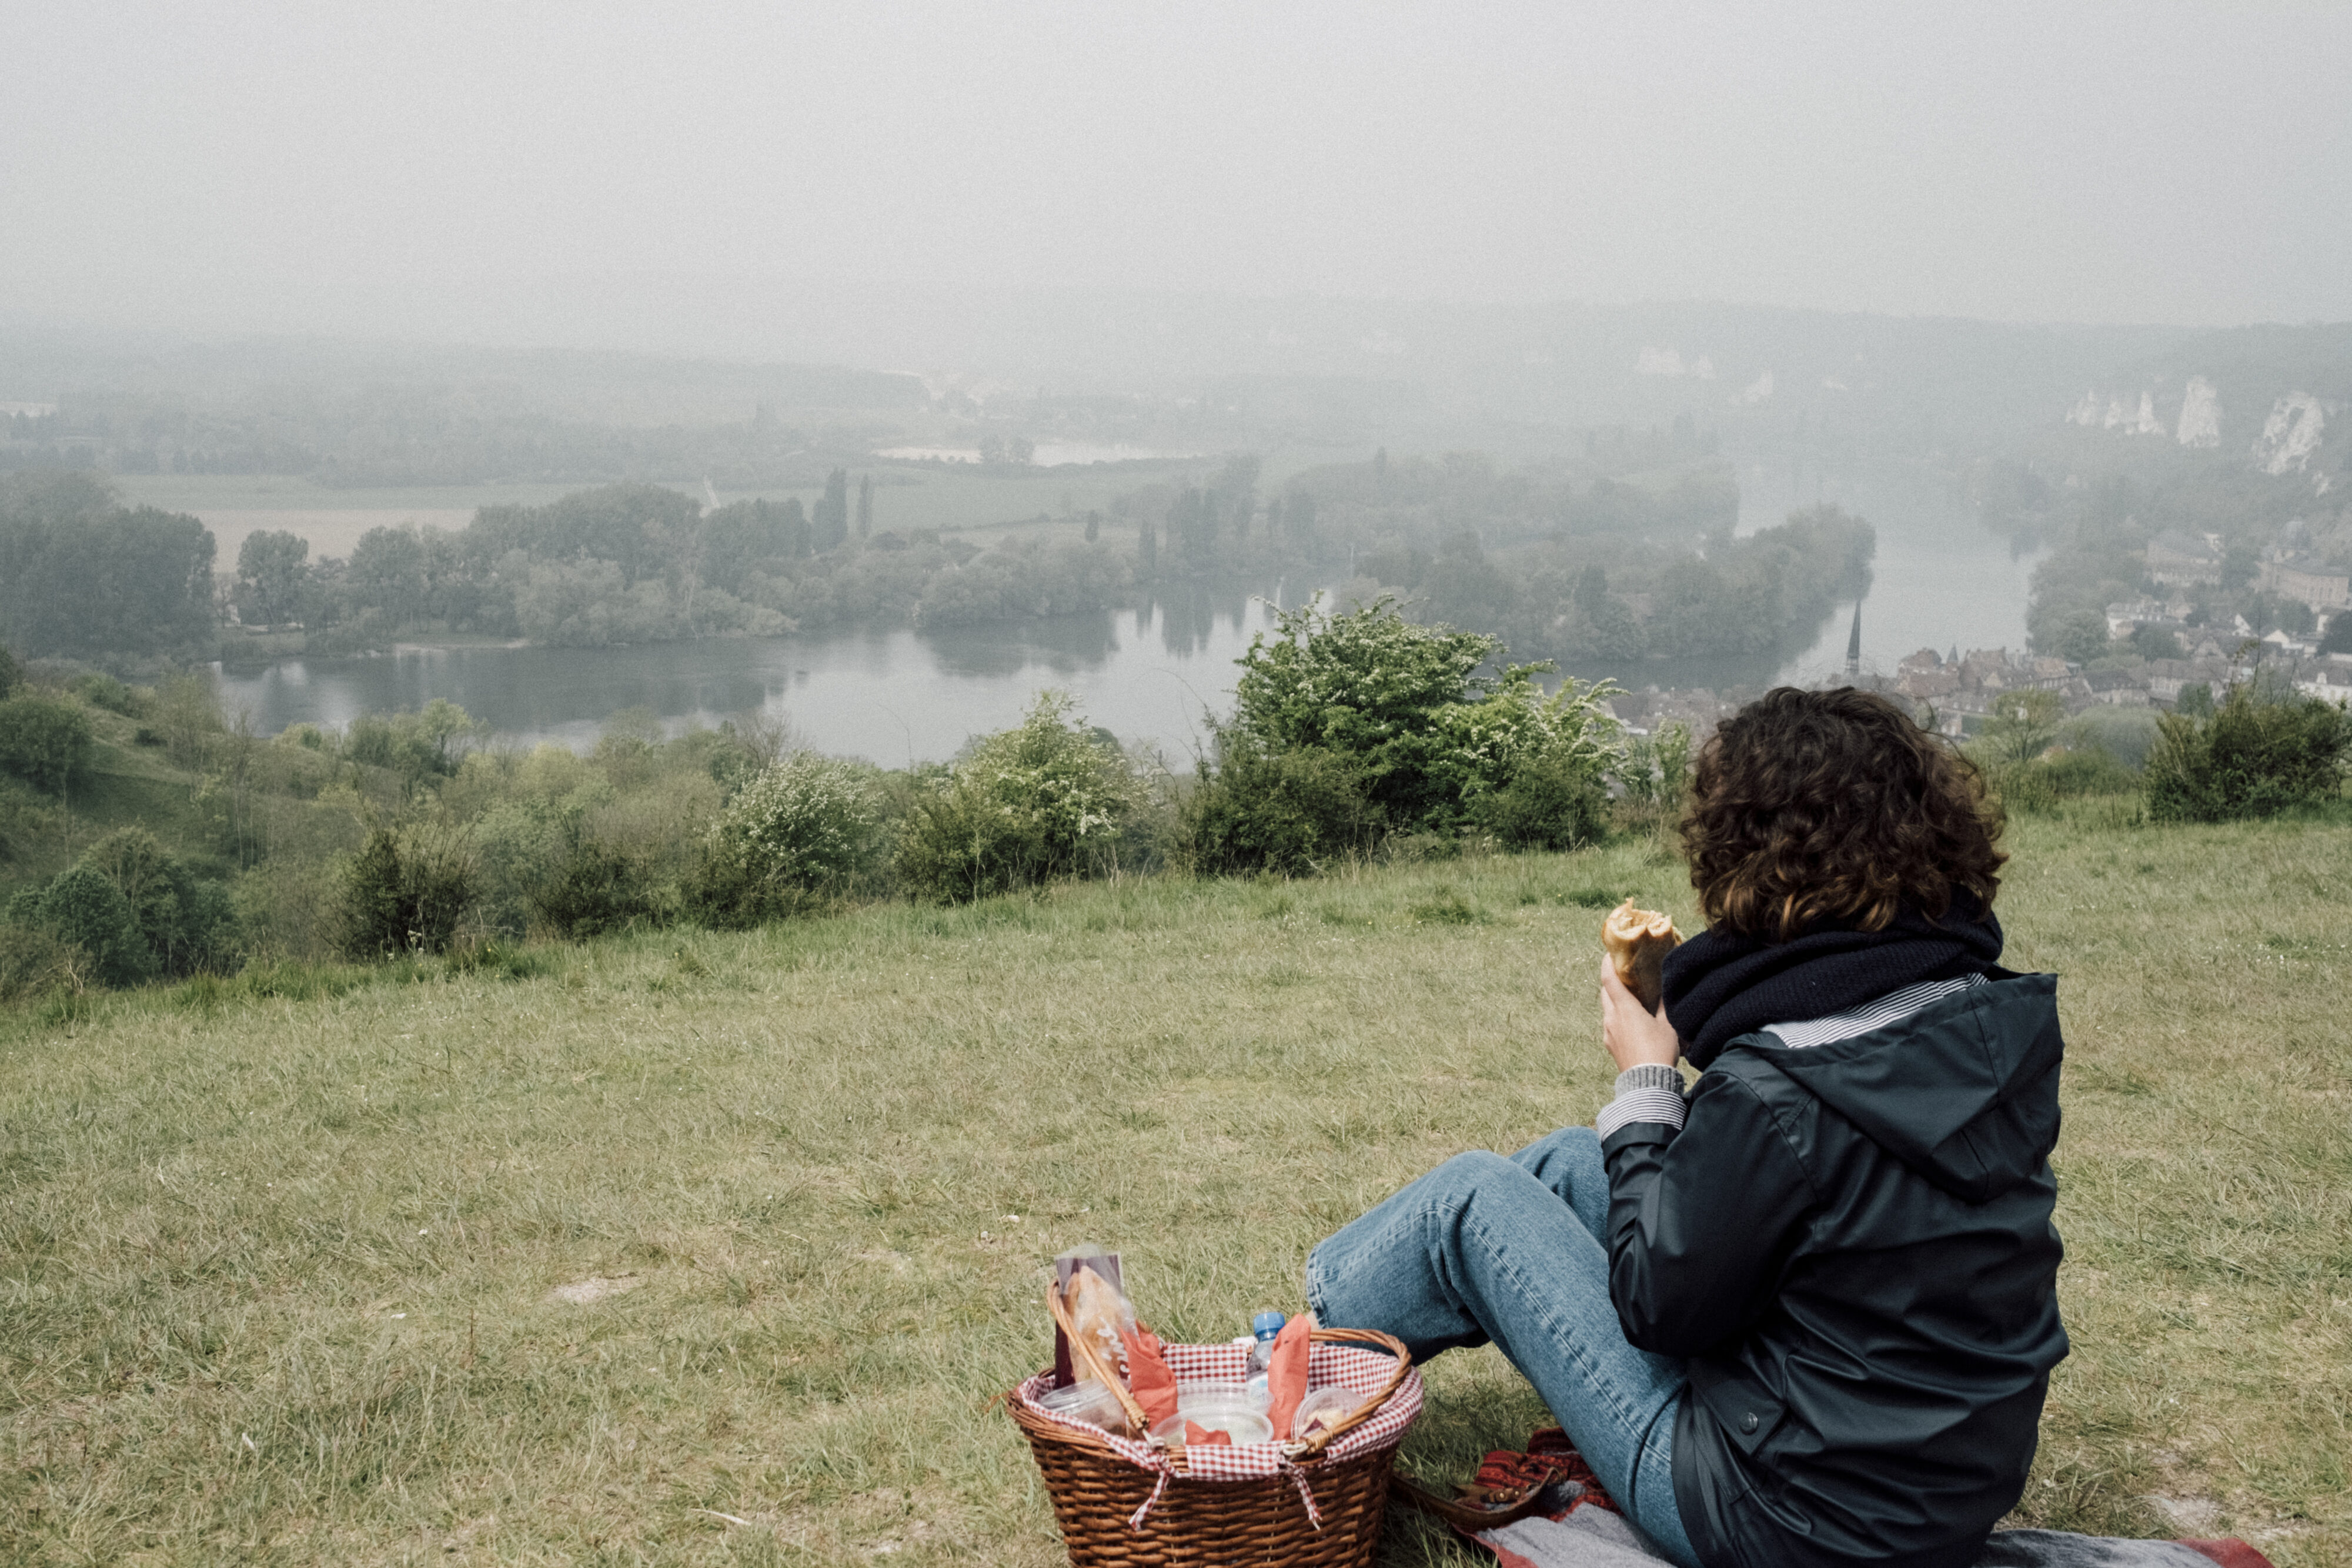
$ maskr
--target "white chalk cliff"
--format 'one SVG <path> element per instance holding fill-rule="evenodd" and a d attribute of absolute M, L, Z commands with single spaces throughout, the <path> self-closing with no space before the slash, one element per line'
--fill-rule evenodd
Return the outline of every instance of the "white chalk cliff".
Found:
<path fill-rule="evenodd" d="M 2177 423 L 2176 437 L 2179 444 L 2188 447 L 2214 447 L 2221 444 L 2221 411 L 2216 389 L 2205 377 L 2192 376 L 2188 382 L 2182 408 Z"/>
<path fill-rule="evenodd" d="M 2310 459 L 2320 446 L 2325 428 L 2325 411 L 2318 399 L 2299 391 L 2278 398 L 2252 447 L 2257 465 L 2273 476 L 2307 469 Z"/>

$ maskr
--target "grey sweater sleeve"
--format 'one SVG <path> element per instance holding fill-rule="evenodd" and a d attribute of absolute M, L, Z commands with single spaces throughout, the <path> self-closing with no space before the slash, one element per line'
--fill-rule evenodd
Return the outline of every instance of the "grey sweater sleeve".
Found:
<path fill-rule="evenodd" d="M 1603 1140 L 1627 1124 L 1638 1122 L 1660 1123 L 1679 1129 L 1685 1124 L 1686 1110 L 1682 1076 L 1677 1067 L 1647 1062 L 1621 1071 L 1615 1082 L 1613 1100 L 1596 1116 L 1595 1128 Z"/>

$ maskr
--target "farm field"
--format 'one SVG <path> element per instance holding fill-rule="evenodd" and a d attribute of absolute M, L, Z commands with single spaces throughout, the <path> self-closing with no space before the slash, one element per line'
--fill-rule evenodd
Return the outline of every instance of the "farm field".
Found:
<path fill-rule="evenodd" d="M 541 505 L 593 486 L 579 483 L 336 490 L 294 476 L 110 476 L 126 502 L 195 515 L 215 536 L 215 570 L 233 572 L 238 549 L 248 533 L 264 529 L 288 530 L 310 540 L 312 557 L 348 557 L 360 536 L 373 528 L 410 524 L 450 530 L 466 527 L 477 507 L 488 505 Z M 851 471 L 875 475 L 875 530 L 934 529 L 961 532 L 982 547 L 1005 531 L 1033 528 L 1042 517 L 1075 538 L 1086 513 L 1162 475 L 1158 467 L 1076 468 L 1008 476 L 961 471 L 945 466 L 877 465 Z M 822 495 L 821 486 L 719 492 L 720 502 L 798 496 L 806 507 Z M 698 496 L 699 486 L 677 484 L 673 487 Z M 1123 527 L 1105 518 L 1106 529 Z"/>
<path fill-rule="evenodd" d="M 1055 1251 L 1091 1239 L 1123 1250 L 1140 1311 L 1171 1340 L 1232 1336 L 1261 1304 L 1294 1309 L 1312 1242 L 1414 1175 L 1464 1147 L 1507 1148 L 1592 1114 L 1610 1089 L 1590 978 L 1600 910 L 1633 893 L 1696 925 L 1679 862 L 1643 840 L 1585 852 L 1395 865 L 1304 883 L 1124 880 L 940 911 L 892 904 L 740 936 L 674 932 L 526 951 L 503 967 L 268 972 L 0 1016 L 0 1552 L 9 1563 L 1056 1563 L 1060 1549 L 1024 1444 L 992 1398 L 1049 1354 L 1040 1270 Z M 2352 828 L 2342 819 L 2158 831 L 2105 803 L 2015 825 L 2000 910 L 2013 966 L 2056 970 L 2070 1045 L 2059 1167 L 2071 1358 L 2059 1368 L 2021 1521 L 2111 1533 L 2250 1537 L 2284 1568 L 2352 1560 L 2352 1022 L 2345 1012 Z M 1527 1385 L 1491 1350 L 1441 1358 L 1403 1467 L 1443 1482 L 1546 1419 Z M 1384 1564 L 1478 1562 L 1415 1518 L 1392 1513 Z"/>

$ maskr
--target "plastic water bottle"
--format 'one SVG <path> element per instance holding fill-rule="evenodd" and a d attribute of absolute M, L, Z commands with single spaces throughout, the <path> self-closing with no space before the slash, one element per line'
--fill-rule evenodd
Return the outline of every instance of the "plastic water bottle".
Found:
<path fill-rule="evenodd" d="M 1274 1343 L 1287 1320 L 1280 1311 L 1267 1310 L 1255 1313 L 1251 1325 L 1255 1341 L 1248 1353 L 1244 1376 L 1249 1394 L 1262 1410 L 1270 1401 L 1268 1373 Z"/>

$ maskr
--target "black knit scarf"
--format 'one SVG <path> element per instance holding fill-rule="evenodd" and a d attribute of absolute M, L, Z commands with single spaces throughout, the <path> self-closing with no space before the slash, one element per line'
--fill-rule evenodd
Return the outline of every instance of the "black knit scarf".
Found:
<path fill-rule="evenodd" d="M 1993 971 L 2003 945 L 1998 919 L 1969 894 L 1956 892 L 1953 906 L 1939 923 L 1906 908 L 1887 928 L 1873 933 L 1825 925 L 1779 943 L 1710 929 L 1679 946 L 1664 960 L 1664 1004 L 1692 1064 L 1703 1071 L 1729 1040 L 1770 1023 L 1809 1019 L 1839 1013 L 1914 983 Z"/>

